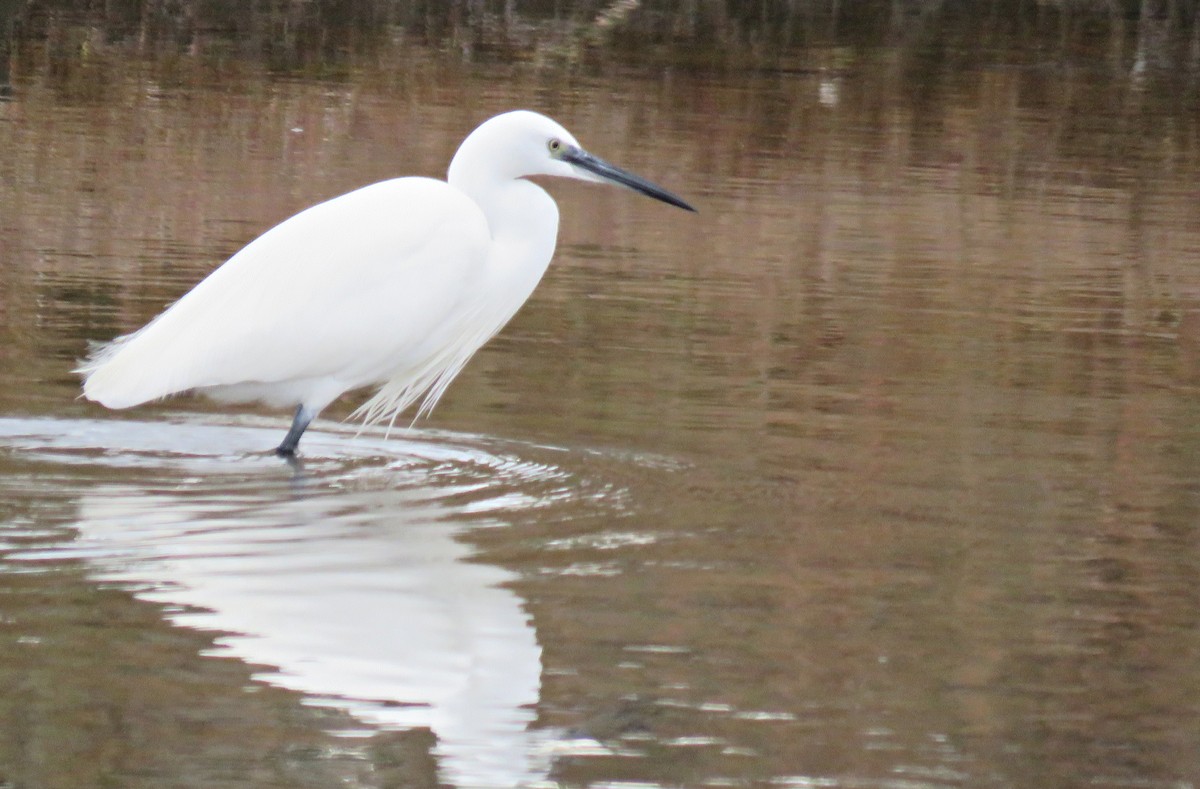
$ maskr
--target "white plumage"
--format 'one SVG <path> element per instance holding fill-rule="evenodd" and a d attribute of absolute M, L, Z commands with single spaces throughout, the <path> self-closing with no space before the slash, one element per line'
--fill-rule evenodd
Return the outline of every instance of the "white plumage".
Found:
<path fill-rule="evenodd" d="M 468 136 L 452 160 L 447 182 L 412 176 L 376 183 L 301 211 L 253 241 L 142 329 L 103 346 L 79 367 L 85 397 L 117 410 L 191 390 L 229 401 L 262 401 L 275 406 L 298 406 L 295 422 L 277 452 L 290 456 L 310 420 L 343 392 L 376 385 L 379 391 L 354 413 L 370 422 L 391 419 L 424 396 L 419 414 L 429 411 L 470 357 L 507 322 L 535 288 L 553 257 L 559 213 L 549 194 L 522 176 L 554 175 L 621 184 L 692 211 L 680 198 L 586 153 L 566 130 L 550 119 L 529 111 L 515 111 L 491 118 Z"/>

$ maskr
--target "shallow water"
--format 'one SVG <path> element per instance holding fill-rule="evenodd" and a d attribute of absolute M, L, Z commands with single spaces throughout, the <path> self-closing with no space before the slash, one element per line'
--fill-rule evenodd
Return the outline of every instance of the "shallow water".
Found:
<path fill-rule="evenodd" d="M 561 48 L 562 21 L 517 18 L 505 47 L 397 37 L 360 54 L 238 49 L 219 37 L 184 49 L 138 44 L 89 23 L 27 24 L 11 45 L 11 95 L 0 110 L 0 526 L 0 787 L 524 786 L 1182 787 L 1200 784 L 1200 555 L 1196 528 L 1200 490 L 1200 105 L 1188 31 L 1059 20 L 1048 10 L 1014 25 L 943 11 L 893 37 L 866 25 L 729 52 L 678 45 L 572 54 Z M 288 416 L 183 399 L 115 415 L 81 401 L 70 367 L 92 341 L 135 329 L 262 229 L 313 202 L 394 174 L 441 174 L 460 138 L 482 118 L 516 105 L 552 113 L 593 150 L 697 202 L 696 217 L 612 189 L 550 183 L 564 216 L 557 259 L 530 303 L 465 369 L 430 420 L 391 432 L 338 423 L 361 399 L 346 397 L 305 438 L 298 466 L 271 457 Z"/>

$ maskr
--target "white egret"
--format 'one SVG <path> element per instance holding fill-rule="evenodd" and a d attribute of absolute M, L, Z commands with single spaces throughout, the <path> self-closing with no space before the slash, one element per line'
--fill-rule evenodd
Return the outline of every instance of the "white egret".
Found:
<path fill-rule="evenodd" d="M 118 410 L 191 390 L 228 402 L 261 401 L 274 406 L 296 406 L 293 424 L 275 452 L 291 457 L 304 431 L 320 411 L 345 392 L 374 385 L 379 390 L 352 415 L 370 422 L 390 420 L 420 399 L 418 416 L 428 413 L 469 358 L 507 323 L 532 292 L 548 266 L 557 243 L 558 209 L 551 196 L 524 176 L 547 175 L 618 184 L 667 203 L 695 211 L 684 199 L 586 152 L 563 126 L 535 112 L 518 110 L 488 119 L 465 139 L 450 163 L 447 181 L 409 176 L 373 184 L 303 210 L 255 239 L 143 328 L 100 347 L 80 367 L 84 397 Z"/>

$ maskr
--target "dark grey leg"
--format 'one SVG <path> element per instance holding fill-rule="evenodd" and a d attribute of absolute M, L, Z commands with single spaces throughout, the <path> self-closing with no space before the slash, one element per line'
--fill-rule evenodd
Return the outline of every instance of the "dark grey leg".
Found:
<path fill-rule="evenodd" d="M 315 413 L 302 405 L 297 408 L 291 427 L 280 445 L 276 448 L 275 453 L 282 457 L 293 457 L 301 437 L 308 426 L 315 417 Z"/>

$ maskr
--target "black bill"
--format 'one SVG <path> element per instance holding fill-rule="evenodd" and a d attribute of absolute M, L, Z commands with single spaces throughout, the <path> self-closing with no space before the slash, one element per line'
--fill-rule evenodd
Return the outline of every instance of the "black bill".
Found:
<path fill-rule="evenodd" d="M 575 146 L 564 146 L 565 150 L 560 155 L 561 160 L 567 162 L 591 173 L 604 181 L 624 186 L 645 195 L 683 209 L 695 212 L 695 208 L 678 196 L 640 177 L 607 162 Z"/>

